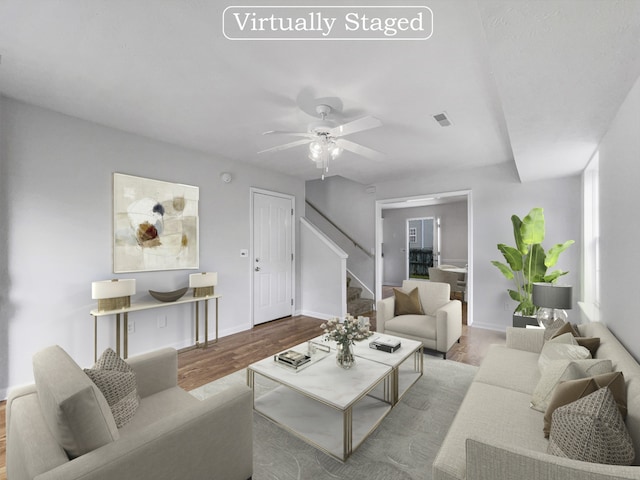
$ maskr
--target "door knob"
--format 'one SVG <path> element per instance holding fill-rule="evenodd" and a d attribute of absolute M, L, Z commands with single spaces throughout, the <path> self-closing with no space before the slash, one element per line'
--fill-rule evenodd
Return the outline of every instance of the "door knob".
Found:
<path fill-rule="evenodd" d="M 255 271 L 260 271 L 260 267 L 256 266 L 258 267 L 255 267 Z"/>

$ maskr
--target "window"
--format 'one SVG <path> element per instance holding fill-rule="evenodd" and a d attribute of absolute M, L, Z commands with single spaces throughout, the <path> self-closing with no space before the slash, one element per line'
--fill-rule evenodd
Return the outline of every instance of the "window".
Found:
<path fill-rule="evenodd" d="M 410 227 L 409 230 L 409 243 L 416 243 L 417 241 L 417 229 L 414 227 Z"/>
<path fill-rule="evenodd" d="M 578 302 L 585 315 L 592 321 L 599 321 L 600 293 L 599 285 L 600 269 L 599 244 L 599 155 L 596 151 L 583 173 L 583 263 L 582 302 Z"/>

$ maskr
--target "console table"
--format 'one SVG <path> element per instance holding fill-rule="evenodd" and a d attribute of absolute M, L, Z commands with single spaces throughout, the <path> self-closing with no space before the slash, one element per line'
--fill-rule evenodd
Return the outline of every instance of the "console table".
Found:
<path fill-rule="evenodd" d="M 216 294 L 200 297 L 184 297 L 172 302 L 166 302 L 152 301 L 136 303 L 128 307 L 112 310 L 105 310 L 101 311 L 96 309 L 90 311 L 90 315 L 94 317 L 94 361 L 97 361 L 97 322 L 99 317 L 116 315 L 116 353 L 120 356 L 121 346 L 121 315 L 123 320 L 123 358 L 128 358 L 128 314 L 132 312 L 153 309 L 170 307 L 178 304 L 195 303 L 195 346 L 199 348 L 199 302 L 204 301 L 205 305 L 205 319 L 204 323 L 205 333 L 203 348 L 207 348 L 208 344 L 208 306 L 209 300 L 215 300 L 215 343 L 218 339 L 218 300 L 222 296 Z"/>

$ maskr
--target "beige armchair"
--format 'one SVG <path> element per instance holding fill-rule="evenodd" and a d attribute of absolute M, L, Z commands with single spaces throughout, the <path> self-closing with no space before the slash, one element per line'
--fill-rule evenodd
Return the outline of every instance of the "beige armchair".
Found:
<path fill-rule="evenodd" d="M 126 360 L 135 373 L 140 403 L 131 420 L 120 428 L 117 427 L 105 398 L 86 374 L 63 349 L 55 345 L 36 354 L 33 362 L 36 384 L 11 391 L 6 408 L 7 458 L 7 477 L 12 480 L 70 480 L 77 479 L 90 480 L 137 479 L 172 480 L 176 478 L 242 480 L 252 477 L 252 423 L 253 419 L 251 390 L 243 385 L 234 386 L 202 402 L 177 386 L 177 351 L 171 347 Z"/>
<path fill-rule="evenodd" d="M 417 287 L 421 305 L 425 314 L 410 314 L 395 316 L 395 297 L 388 297 L 377 302 L 376 328 L 378 332 L 421 341 L 424 347 L 442 353 L 444 359 L 449 349 L 460 339 L 462 332 L 462 303 L 458 300 L 450 300 L 450 284 L 421 280 L 404 280 L 401 289 L 407 293 Z"/>

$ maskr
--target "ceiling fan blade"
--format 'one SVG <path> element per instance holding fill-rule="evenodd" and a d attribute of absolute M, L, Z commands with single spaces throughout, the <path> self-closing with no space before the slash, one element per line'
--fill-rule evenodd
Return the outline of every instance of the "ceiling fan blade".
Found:
<path fill-rule="evenodd" d="M 336 139 L 336 144 L 340 147 L 367 158 L 378 161 L 383 161 L 386 157 L 386 155 L 380 152 L 361 145 L 345 139 L 339 138 L 341 139 Z"/>
<path fill-rule="evenodd" d="M 298 140 L 286 144 L 280 145 L 262 150 L 258 152 L 258 154 L 270 152 L 275 152 L 306 144 L 310 143 L 311 139 L 301 139 L 303 140 Z"/>
<path fill-rule="evenodd" d="M 357 132 L 374 128 L 381 126 L 382 122 L 378 118 L 371 116 L 366 116 L 331 129 L 331 135 L 336 137 L 349 135 Z"/>
<path fill-rule="evenodd" d="M 313 133 L 305 132 L 281 131 L 278 131 L 274 130 L 272 131 L 267 131 L 262 134 L 265 135 L 273 135 L 271 134 L 280 135 L 302 136 L 310 138 L 315 138 L 317 134 Z"/>

